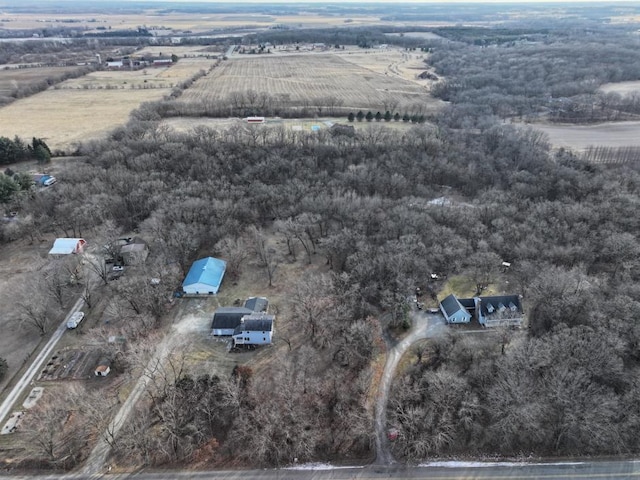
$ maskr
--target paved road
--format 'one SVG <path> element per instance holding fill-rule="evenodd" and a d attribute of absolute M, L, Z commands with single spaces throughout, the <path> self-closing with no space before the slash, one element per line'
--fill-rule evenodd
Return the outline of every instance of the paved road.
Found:
<path fill-rule="evenodd" d="M 44 363 L 50 356 L 53 350 L 60 339 L 67 329 L 66 324 L 71 315 L 81 309 L 84 305 L 84 300 L 79 298 L 58 327 L 44 347 L 18 382 L 13 388 L 0 407 L 0 423 L 5 420 L 14 408 L 22 408 L 20 407 L 14 407 L 14 404 L 27 388 L 32 387 L 31 383 L 36 376 L 41 370 Z"/>
<path fill-rule="evenodd" d="M 203 480 L 207 479 L 218 480 L 379 480 L 391 478 L 400 479 L 433 480 L 477 479 L 482 480 L 541 480 L 636 479 L 640 478 L 640 461 L 602 461 L 600 462 L 551 463 L 543 464 L 505 464 L 501 466 L 496 464 L 485 464 L 481 466 L 461 465 L 456 467 L 451 466 L 408 467 L 399 465 L 387 466 L 371 466 L 322 470 L 300 470 L 278 469 L 192 472 L 178 471 L 139 472 L 134 474 L 102 475 L 53 475 L 39 476 L 29 475 L 17 476 L 9 475 L 0 477 L 9 480 L 85 480 L 101 478 L 108 480 L 121 480 L 125 479 L 140 480 Z"/>
<path fill-rule="evenodd" d="M 376 402 L 375 426 L 376 450 L 376 464 L 387 465 L 394 463 L 387 435 L 387 418 L 386 414 L 390 390 L 397 366 L 404 353 L 414 344 L 421 339 L 432 338 L 444 332 L 446 328 L 443 317 L 438 314 L 429 314 L 423 311 L 417 310 L 411 312 L 412 328 L 410 333 L 402 340 L 389 348 Z"/>

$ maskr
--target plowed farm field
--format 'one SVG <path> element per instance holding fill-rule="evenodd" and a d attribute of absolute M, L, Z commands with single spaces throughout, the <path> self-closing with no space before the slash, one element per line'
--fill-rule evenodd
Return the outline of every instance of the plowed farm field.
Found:
<path fill-rule="evenodd" d="M 336 55 L 313 55 L 268 56 L 247 56 L 247 58 L 232 58 L 224 62 L 205 77 L 199 80 L 182 95 L 181 101 L 198 103 L 228 100 L 232 93 L 252 90 L 258 93 L 265 93 L 278 98 L 284 106 L 297 106 L 316 105 L 316 100 L 333 96 L 342 102 L 341 107 L 371 110 L 383 110 L 384 106 L 389 104 L 390 99 L 397 101 L 397 105 L 410 107 L 420 105 L 435 108 L 436 102 L 429 95 L 425 87 L 395 76 L 377 72 L 371 69 L 344 60 Z"/>

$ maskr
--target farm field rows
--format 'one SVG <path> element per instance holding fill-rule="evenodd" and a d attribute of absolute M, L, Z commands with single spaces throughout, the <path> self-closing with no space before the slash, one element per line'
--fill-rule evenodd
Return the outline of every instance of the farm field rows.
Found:
<path fill-rule="evenodd" d="M 590 146 L 620 147 L 631 146 L 640 146 L 640 121 L 629 121 L 627 122 L 610 122 L 593 125 L 561 125 L 539 124 L 530 124 L 529 126 L 547 134 L 552 145 L 557 148 L 561 147 L 570 148 L 575 151 L 584 151 Z"/>
<path fill-rule="evenodd" d="M 228 99 L 233 92 L 245 92 L 249 90 L 278 97 L 284 106 L 314 105 L 316 99 L 334 97 L 341 101 L 343 107 L 358 109 L 382 109 L 389 99 L 394 99 L 398 104 L 412 106 L 417 104 L 434 106 L 435 102 L 429 97 L 425 89 L 413 83 L 394 76 L 384 75 L 359 66 L 334 55 L 302 55 L 237 58 L 224 62 L 207 76 L 199 80 L 180 98 L 184 101 L 200 103 Z"/>

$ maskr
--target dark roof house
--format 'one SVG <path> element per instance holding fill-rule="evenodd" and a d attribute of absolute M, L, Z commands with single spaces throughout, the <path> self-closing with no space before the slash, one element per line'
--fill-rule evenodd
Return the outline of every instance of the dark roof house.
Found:
<path fill-rule="evenodd" d="M 472 316 L 462 303 L 457 298 L 453 293 L 440 302 L 440 308 L 448 323 L 468 323 L 471 319 Z"/>
<path fill-rule="evenodd" d="M 247 308 L 241 307 L 222 307 L 217 309 L 214 313 L 212 324 L 212 335 L 217 336 L 233 335 L 235 329 L 241 322 L 243 317 L 250 315 L 255 312 Z"/>
<path fill-rule="evenodd" d="M 500 326 L 520 326 L 524 318 L 524 313 L 519 295 L 503 295 L 501 296 L 495 296 L 481 297 L 477 298 L 479 306 L 478 311 L 478 319 L 480 324 L 487 327 Z"/>

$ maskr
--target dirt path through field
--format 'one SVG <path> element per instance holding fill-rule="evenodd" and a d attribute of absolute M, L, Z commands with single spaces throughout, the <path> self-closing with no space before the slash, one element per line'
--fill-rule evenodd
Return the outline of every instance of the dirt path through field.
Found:
<path fill-rule="evenodd" d="M 375 419 L 376 451 L 376 464 L 387 465 L 394 463 L 389 441 L 387 435 L 387 408 L 391 386 L 397 366 L 400 360 L 410 347 L 418 341 L 423 339 L 436 337 L 442 334 L 446 328 L 443 317 L 438 314 L 430 314 L 423 311 L 412 311 L 411 315 L 413 327 L 409 335 L 402 340 L 389 347 L 387 358 L 377 397 Z"/>

